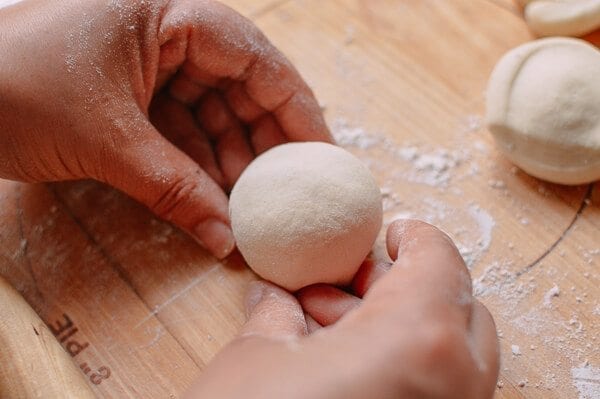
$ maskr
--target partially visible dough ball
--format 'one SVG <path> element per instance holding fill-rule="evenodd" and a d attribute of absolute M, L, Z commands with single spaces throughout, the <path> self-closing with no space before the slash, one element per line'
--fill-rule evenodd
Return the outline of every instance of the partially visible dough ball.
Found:
<path fill-rule="evenodd" d="M 584 184 L 600 179 L 600 52 L 586 42 L 577 39 L 552 38 L 534 41 L 513 49 L 500 60 L 492 74 L 487 89 L 487 124 L 501 151 L 511 160 L 529 174 L 548 181 L 564 184 Z"/>
<path fill-rule="evenodd" d="M 525 18 L 531 30 L 538 36 L 580 36 L 592 32 L 600 27 L 600 0 L 520 0 L 520 3 L 525 6 Z"/>
<path fill-rule="evenodd" d="M 382 204 L 380 191 L 368 168 L 350 153 L 334 145 L 317 142 L 283 144 L 271 149 L 258 157 L 246 168 L 233 188 L 230 199 L 230 212 L 233 231 L 238 248 L 250 267 L 260 276 L 292 291 L 314 283 L 346 284 L 350 281 L 371 249 L 382 224 Z"/>

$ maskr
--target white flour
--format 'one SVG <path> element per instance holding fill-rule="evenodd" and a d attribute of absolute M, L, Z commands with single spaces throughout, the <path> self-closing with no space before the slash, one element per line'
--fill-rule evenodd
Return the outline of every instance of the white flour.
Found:
<path fill-rule="evenodd" d="M 455 241 L 467 265 L 470 269 L 484 256 L 492 244 L 493 230 L 496 224 L 492 215 L 480 205 L 473 202 L 464 203 L 457 207 L 446 201 L 450 195 L 462 201 L 463 194 L 457 185 L 452 185 L 452 181 L 469 178 L 477 166 L 471 159 L 468 148 L 459 149 L 437 148 L 413 143 L 401 145 L 388 138 L 385 134 L 373 134 L 362 127 L 351 123 L 344 118 L 336 118 L 332 125 L 333 134 L 338 144 L 356 152 L 376 172 L 383 172 L 387 177 L 382 189 L 383 206 L 387 223 L 400 218 L 416 218 L 441 227 L 448 225 L 457 225 L 462 227 L 448 232 Z M 423 185 L 424 190 L 434 189 L 416 203 L 412 204 L 402 200 L 402 191 L 392 189 L 403 181 Z M 383 164 L 398 165 L 398 170 L 379 170 Z M 467 120 L 471 130 L 478 124 L 476 116 Z"/>
<path fill-rule="evenodd" d="M 332 128 L 332 132 L 336 141 L 340 146 L 347 147 L 356 147 L 365 150 L 381 143 L 383 139 L 380 137 L 368 134 L 363 128 L 355 126 L 351 126 L 345 119 L 336 119 L 333 124 Z"/>
<path fill-rule="evenodd" d="M 538 221 L 535 208 L 527 201 L 521 202 L 512 192 L 513 179 L 523 173 L 512 167 L 509 174 L 495 169 L 492 147 L 482 140 L 482 118 L 470 115 L 458 130 L 463 137 L 450 142 L 450 147 L 437 147 L 416 141 L 398 143 L 384 133 L 375 134 L 360 126 L 339 117 L 333 125 L 335 140 L 362 158 L 381 179 L 383 201 L 386 224 L 398 218 L 417 218 L 441 227 L 452 237 L 465 261 L 473 273 L 473 293 L 492 309 L 498 325 L 508 325 L 519 333 L 519 343 L 506 343 L 509 334 L 499 332 L 503 350 L 503 371 L 522 389 L 552 390 L 573 384 L 579 393 L 579 399 L 600 399 L 598 384 L 598 370 L 593 368 L 573 368 L 573 376 L 568 374 L 569 367 L 599 354 L 600 328 L 600 303 L 595 305 L 594 317 L 577 310 L 586 300 L 587 293 L 578 291 L 570 281 L 571 290 L 564 290 L 569 271 L 540 261 L 535 265 L 536 271 L 556 281 L 550 286 L 541 287 L 536 278 L 537 273 L 519 274 L 529 263 L 520 252 L 527 244 L 516 237 L 507 242 L 495 242 L 494 231 L 497 227 L 495 213 L 504 211 L 503 206 L 511 208 L 513 226 L 525 230 Z M 464 187 L 472 184 L 494 193 L 489 196 L 500 200 L 484 204 L 465 199 Z M 575 249 L 586 264 L 595 265 L 600 261 L 600 248 L 582 248 Z M 541 198 L 551 198 L 557 194 L 549 185 L 539 182 L 534 188 Z M 542 352 L 547 350 L 558 357 L 549 357 L 548 364 L 530 365 L 533 354 L 543 363 Z M 568 302 L 574 310 L 566 315 L 560 305 Z M 595 269 L 591 269 L 583 275 L 587 279 L 596 278 Z M 486 256 L 490 248 L 498 246 L 494 258 Z M 402 189 L 410 185 L 411 195 L 404 197 Z M 532 370 L 532 374 L 515 374 L 515 370 Z M 564 258 L 566 251 L 561 248 L 556 253 Z M 523 347 L 530 349 L 524 354 Z"/>
<path fill-rule="evenodd" d="M 21 1 L 22 0 L 0 0 L 0 8 L 6 7 L 10 5 L 15 4 Z"/>
<path fill-rule="evenodd" d="M 576 388 L 579 394 L 579 399 L 596 399 L 600 398 L 600 369 L 591 367 L 588 365 L 581 367 L 576 367 L 571 369 L 573 384 Z"/>
<path fill-rule="evenodd" d="M 558 297 L 560 294 L 560 288 L 555 284 L 552 288 L 548 290 L 544 296 L 544 305 L 548 307 L 551 307 L 551 301 L 553 297 Z"/>

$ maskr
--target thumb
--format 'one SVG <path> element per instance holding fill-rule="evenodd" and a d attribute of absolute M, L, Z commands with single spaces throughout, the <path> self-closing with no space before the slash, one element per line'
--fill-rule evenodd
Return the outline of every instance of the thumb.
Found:
<path fill-rule="evenodd" d="M 140 117 L 136 123 L 137 131 L 141 133 L 130 139 L 126 139 L 109 159 L 102 172 L 101 180 L 121 190 L 144 204 L 158 216 L 173 223 L 187 232 L 219 259 L 226 257 L 233 249 L 235 244 L 228 215 L 228 199 L 223 191 L 204 170 L 184 153 L 165 139 L 150 123 L 145 117 Z M 128 131 L 125 137 L 133 135 Z"/>
<path fill-rule="evenodd" d="M 306 321 L 301 307 L 296 298 L 286 291 L 272 284 L 262 281 L 253 281 L 250 285 L 246 298 L 246 311 L 248 319 L 240 334 L 243 336 L 248 335 L 259 335 L 274 338 L 294 337 L 307 335 L 308 331 Z"/>

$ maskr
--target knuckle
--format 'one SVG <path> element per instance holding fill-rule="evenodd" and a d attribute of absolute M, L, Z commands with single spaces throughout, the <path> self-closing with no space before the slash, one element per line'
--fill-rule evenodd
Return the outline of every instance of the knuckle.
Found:
<path fill-rule="evenodd" d="M 442 322 L 437 325 L 432 326 L 422 333 L 422 339 L 421 343 L 424 372 L 437 382 L 438 392 L 453 393 L 455 397 L 471 398 L 474 386 L 468 383 L 474 374 L 470 351 L 467 341 L 467 333 L 463 327 Z"/>
<path fill-rule="evenodd" d="M 472 398 L 470 380 L 472 369 L 466 354 L 468 350 L 465 329 L 448 320 L 438 320 L 430 322 L 425 322 L 413 330 L 411 339 L 405 340 L 411 342 L 411 346 L 407 348 L 404 344 L 395 347 L 389 344 L 384 358 L 392 361 L 386 361 L 387 365 L 398 361 L 398 359 L 412 359 L 411 368 L 413 372 L 409 377 L 406 373 L 406 369 L 401 367 L 389 369 L 385 372 L 391 373 L 390 379 L 411 386 L 414 392 L 418 392 L 418 397 L 436 398 L 457 397 L 468 399 Z M 428 376 L 426 384 L 421 378 L 413 379 L 414 376 Z"/>
<path fill-rule="evenodd" d="M 194 173 L 186 176 L 166 182 L 161 194 L 150 207 L 153 212 L 160 217 L 166 220 L 171 221 L 178 217 L 179 214 L 185 213 L 187 208 L 190 208 L 189 202 L 194 192 L 199 189 L 197 180 Z"/>
<path fill-rule="evenodd" d="M 465 333 L 457 328 L 447 323 L 439 323 L 438 325 L 432 326 L 422 333 L 422 348 L 426 359 L 434 359 L 436 363 L 440 363 L 448 365 L 453 364 L 460 356 L 460 348 L 464 345 Z"/>

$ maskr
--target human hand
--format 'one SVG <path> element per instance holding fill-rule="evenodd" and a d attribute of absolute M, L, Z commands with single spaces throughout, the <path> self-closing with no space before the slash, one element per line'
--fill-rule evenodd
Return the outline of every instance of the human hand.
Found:
<path fill-rule="evenodd" d="M 286 141 L 332 141 L 314 96 L 296 70 L 250 21 L 218 2 L 202 0 L 68 1 L 53 2 L 31 0 L 0 10 L 0 177 L 30 182 L 92 178 L 116 187 L 144 204 L 160 217 L 169 220 L 193 236 L 219 259 L 230 253 L 234 246 L 228 213 L 227 191 L 255 155 Z"/>
<path fill-rule="evenodd" d="M 432 226 L 416 221 L 402 221 L 391 224 L 387 234 L 388 253 L 395 261 L 393 265 L 365 263 L 354 278 L 351 294 L 330 286 L 318 285 L 305 288 L 298 293 L 299 301 L 286 291 L 264 282 L 253 283 L 248 298 L 249 319 L 238 338 L 232 342 L 210 363 L 187 396 L 191 398 L 280 398 L 351 399 L 416 398 L 483 399 L 492 397 L 499 369 L 498 343 L 493 319 L 485 307 L 472 297 L 470 276 L 457 249 L 448 237 Z"/>

